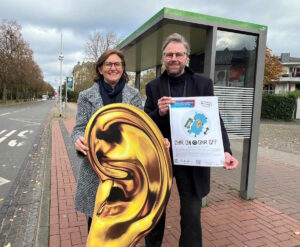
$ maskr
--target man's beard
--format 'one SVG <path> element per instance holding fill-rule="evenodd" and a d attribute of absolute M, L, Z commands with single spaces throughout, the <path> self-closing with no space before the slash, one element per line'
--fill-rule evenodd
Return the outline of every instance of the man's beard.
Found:
<path fill-rule="evenodd" d="M 169 76 L 174 77 L 178 77 L 184 73 L 185 72 L 185 68 L 184 68 L 181 70 L 177 72 L 170 72 L 167 68 L 166 66 L 166 68 L 167 72 Z"/>

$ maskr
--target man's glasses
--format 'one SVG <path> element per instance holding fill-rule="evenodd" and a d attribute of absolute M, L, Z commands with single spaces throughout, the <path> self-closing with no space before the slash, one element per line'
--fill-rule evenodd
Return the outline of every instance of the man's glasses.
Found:
<path fill-rule="evenodd" d="M 174 56 L 175 54 L 176 59 L 181 60 L 183 59 L 186 53 L 184 52 L 178 52 L 174 53 L 170 52 L 168 53 L 164 53 L 164 55 L 167 60 L 171 60 Z"/>
<path fill-rule="evenodd" d="M 116 69 L 119 69 L 124 65 L 120 62 L 114 62 L 116 63 L 108 62 L 104 62 L 104 64 L 103 64 L 105 68 L 109 69 L 112 68 L 113 64 Z"/>

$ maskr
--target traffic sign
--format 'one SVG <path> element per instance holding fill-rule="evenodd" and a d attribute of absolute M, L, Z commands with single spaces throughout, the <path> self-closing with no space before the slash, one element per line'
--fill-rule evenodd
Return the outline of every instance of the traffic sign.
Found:
<path fill-rule="evenodd" d="M 67 90 L 74 91 L 74 84 L 73 77 L 68 77 L 66 78 L 67 86 Z"/>

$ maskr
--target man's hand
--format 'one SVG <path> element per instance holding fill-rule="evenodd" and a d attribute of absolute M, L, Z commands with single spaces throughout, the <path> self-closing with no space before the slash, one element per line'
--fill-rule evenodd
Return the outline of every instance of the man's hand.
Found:
<path fill-rule="evenodd" d="M 229 169 L 227 170 L 231 170 L 237 167 L 238 163 L 238 160 L 236 159 L 232 156 L 231 155 L 230 153 L 226 152 L 225 153 L 225 157 L 224 168 Z"/>
<path fill-rule="evenodd" d="M 169 149 L 170 147 L 170 143 L 168 139 L 166 138 L 164 138 L 164 145 L 166 149 Z"/>
<path fill-rule="evenodd" d="M 87 151 L 89 150 L 85 139 L 82 135 L 81 137 L 80 137 L 76 140 L 75 145 L 76 150 L 84 154 L 85 155 L 87 155 Z"/>
<path fill-rule="evenodd" d="M 167 115 L 167 114 L 169 110 L 169 105 L 175 103 L 175 101 L 170 97 L 163 96 L 163 97 L 158 100 L 158 105 L 159 115 L 163 117 L 163 116 Z"/>

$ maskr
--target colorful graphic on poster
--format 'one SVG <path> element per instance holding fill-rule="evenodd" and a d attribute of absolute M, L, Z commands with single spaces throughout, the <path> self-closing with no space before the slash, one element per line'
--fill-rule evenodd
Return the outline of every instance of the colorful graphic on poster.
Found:
<path fill-rule="evenodd" d="M 184 116 L 183 121 L 183 126 L 186 133 L 190 136 L 198 137 L 202 135 L 207 135 L 209 130 L 208 120 L 205 114 L 200 112 L 201 111 L 190 111 Z"/>

